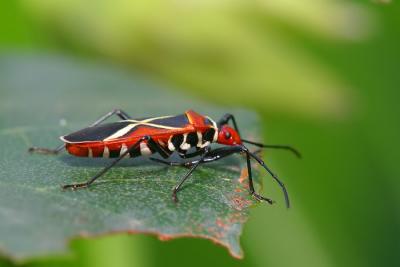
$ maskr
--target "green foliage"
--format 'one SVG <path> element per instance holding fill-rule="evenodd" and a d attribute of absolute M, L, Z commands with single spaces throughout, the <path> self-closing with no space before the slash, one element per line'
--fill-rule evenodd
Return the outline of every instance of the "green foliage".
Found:
<path fill-rule="evenodd" d="M 0 112 L 2 116 L 0 136 L 0 211 L 2 218 L 0 222 L 0 243 L 3 250 L 17 259 L 24 259 L 34 256 L 46 256 L 65 251 L 68 240 L 74 237 L 99 235 L 121 232 L 155 234 L 162 240 L 185 236 L 206 238 L 229 248 L 231 254 L 236 257 L 242 257 L 239 239 L 243 224 L 247 220 L 249 209 L 256 201 L 248 195 L 244 158 L 239 157 L 199 168 L 179 193 L 180 202 L 176 205 L 171 200 L 171 189 L 186 172 L 186 168 L 165 166 L 140 159 L 125 160 L 88 189 L 75 191 L 62 191 L 59 185 L 85 180 L 98 171 L 111 160 L 77 158 L 65 154 L 58 157 L 27 154 L 28 146 L 57 146 L 57 137 L 64 133 L 86 126 L 99 116 L 117 106 L 136 116 L 178 114 L 190 107 L 202 113 L 220 117 L 225 111 L 200 103 L 193 102 L 189 98 L 150 86 L 138 78 L 131 78 L 114 70 L 93 66 L 83 66 L 77 62 L 55 57 L 3 57 L 0 61 L 0 82 L 2 86 Z M 257 125 L 255 115 L 242 111 L 234 111 L 246 136 L 255 136 Z M 66 127 L 58 125 L 59 120 L 68 122 Z"/>
<path fill-rule="evenodd" d="M 11 50 L 18 48 L 30 49 L 37 48 L 49 45 L 48 39 L 46 35 L 36 27 L 37 25 L 33 23 L 21 7 L 21 3 L 18 1 L 0 1 L 0 51 Z"/>
<path fill-rule="evenodd" d="M 65 43 L 110 59 L 110 60 L 151 72 L 153 76 L 182 88 L 188 89 L 200 97 L 207 97 L 224 104 L 231 105 L 239 104 L 271 112 L 291 113 L 295 112 L 308 117 L 344 117 L 349 109 L 347 85 L 322 64 L 317 63 L 312 56 L 291 45 L 290 38 L 276 25 L 282 22 L 297 30 L 304 31 L 318 38 L 341 40 L 360 40 L 370 33 L 370 17 L 368 12 L 358 5 L 330 0 L 316 2 L 308 0 L 300 2 L 292 1 L 206 1 L 172 1 L 158 0 L 136 1 L 98 1 L 95 6 L 92 2 L 73 1 L 29 0 L 24 2 L 27 11 L 46 29 Z M 260 98 L 260 93 L 266 97 Z"/>

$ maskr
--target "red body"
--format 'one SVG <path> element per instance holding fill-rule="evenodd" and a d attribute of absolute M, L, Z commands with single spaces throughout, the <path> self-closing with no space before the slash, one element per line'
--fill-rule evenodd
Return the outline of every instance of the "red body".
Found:
<path fill-rule="evenodd" d="M 216 142 L 218 138 L 218 130 L 215 122 L 209 118 L 199 114 L 189 109 L 179 117 L 180 122 L 172 122 L 178 124 L 173 127 L 161 124 L 152 124 L 152 121 L 170 121 L 179 116 L 170 116 L 137 120 L 129 120 L 118 122 L 125 127 L 119 129 L 106 138 L 96 138 L 96 133 L 99 134 L 104 130 L 108 130 L 111 126 L 115 127 L 115 123 L 87 128 L 75 133 L 60 138 L 65 142 L 67 151 L 73 155 L 81 157 L 111 157 L 115 154 L 119 154 L 126 149 L 130 148 L 134 144 L 143 136 L 150 136 L 156 142 L 167 149 L 172 136 L 183 134 L 195 133 L 200 136 L 211 128 L 215 129 L 215 135 L 211 142 Z M 118 134 L 127 130 L 133 128 L 127 133 L 118 137 Z M 72 140 L 77 138 L 73 136 L 79 136 L 79 140 Z M 142 156 L 144 150 L 142 150 Z"/>

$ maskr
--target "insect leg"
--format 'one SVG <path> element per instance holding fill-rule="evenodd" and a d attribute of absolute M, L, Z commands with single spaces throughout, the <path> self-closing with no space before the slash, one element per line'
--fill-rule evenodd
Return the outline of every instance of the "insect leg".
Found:
<path fill-rule="evenodd" d="M 157 152 L 164 158 L 168 158 L 172 153 L 157 143 L 151 138 L 149 138 L 147 142 L 147 144 L 149 147 L 151 149 Z M 151 157 L 150 159 L 152 159 Z"/>
<path fill-rule="evenodd" d="M 155 151 L 159 153 L 163 158 L 168 158 L 172 153 L 169 151 L 168 151 L 158 144 L 152 139 L 150 138 L 147 143 L 149 147 L 150 148 Z M 150 157 L 148 158 L 153 161 L 171 166 L 185 166 L 185 164 L 181 162 L 171 162 L 166 160 Z"/>
<path fill-rule="evenodd" d="M 200 160 L 199 160 L 195 163 L 193 165 L 190 169 L 189 171 L 179 182 L 173 189 L 172 196 L 173 201 L 176 203 L 178 202 L 177 194 L 184 182 L 188 179 L 195 169 L 199 166 L 202 161 L 207 155 L 210 150 L 210 147 L 206 147 L 203 155 Z"/>
<path fill-rule="evenodd" d="M 264 200 L 271 204 L 274 202 L 271 199 L 264 197 L 256 193 L 254 187 L 252 176 L 252 171 L 250 162 L 251 156 L 261 165 L 267 170 L 270 175 L 276 180 L 283 190 L 287 207 L 289 207 L 289 200 L 287 191 L 284 185 L 270 170 L 260 158 L 243 146 L 234 146 L 230 147 L 225 147 L 219 148 L 209 152 L 207 157 L 202 158 L 202 163 L 206 163 L 215 161 L 236 153 L 240 153 L 242 152 L 246 153 L 246 157 L 248 172 L 249 182 L 249 186 L 250 194 L 254 196 L 257 200 Z"/>
<path fill-rule="evenodd" d="M 204 158 L 203 161 L 205 163 L 213 162 L 214 161 L 224 158 L 233 154 L 243 152 L 240 146 L 229 146 L 225 147 L 221 147 L 213 150 L 208 153 L 207 157 Z"/>
<path fill-rule="evenodd" d="M 234 149 L 231 147 L 221 147 L 223 148 L 218 148 L 214 150 L 209 150 L 207 156 L 202 159 L 194 160 L 186 162 L 178 162 L 170 161 L 154 158 L 150 158 L 151 160 L 171 166 L 175 166 L 190 167 L 199 162 L 202 163 L 207 163 L 212 162 L 235 153 L 242 152 L 242 150 L 240 149 Z M 188 158 L 200 155 L 205 153 L 204 149 L 188 154 L 186 154 L 184 158 Z"/>
<path fill-rule="evenodd" d="M 279 185 L 281 188 L 284 194 L 286 205 L 288 209 L 290 207 L 290 203 L 288 193 L 284 184 L 268 167 L 263 160 L 253 153 L 249 151 L 246 147 L 242 146 L 244 152 L 246 152 L 247 156 L 251 157 L 257 161 L 272 177 Z"/>
<path fill-rule="evenodd" d="M 132 118 L 127 114 L 127 113 L 120 109 L 115 109 L 111 111 L 102 116 L 89 126 L 91 127 L 96 126 L 103 122 L 110 117 L 114 115 L 116 115 L 123 120 L 127 120 Z"/>
<path fill-rule="evenodd" d="M 30 147 L 28 150 L 29 153 L 33 153 L 46 154 L 50 155 L 51 154 L 55 155 L 59 153 L 60 151 L 64 149 L 65 145 L 63 143 L 61 146 L 60 144 L 57 148 L 53 149 L 44 148 L 38 147 Z"/>
<path fill-rule="evenodd" d="M 214 150 L 209 151 L 207 156 L 202 159 L 194 160 L 186 162 L 178 162 L 170 161 L 154 158 L 150 158 L 151 160 L 164 164 L 171 166 L 175 166 L 190 167 L 199 162 L 202 163 L 209 163 L 223 158 L 233 154 L 242 152 L 242 149 L 239 147 L 221 147 L 223 148 L 218 148 Z M 186 158 L 192 154 L 197 154 L 193 156 L 197 156 L 198 152 L 202 152 L 202 154 L 204 154 L 204 150 L 200 150 L 190 154 L 186 154 Z"/>
<path fill-rule="evenodd" d="M 204 149 L 200 149 L 196 151 L 194 151 L 194 152 L 181 155 L 181 158 L 185 159 L 192 158 L 198 156 L 203 155 L 205 151 Z"/>
<path fill-rule="evenodd" d="M 184 162 L 180 162 L 170 161 L 154 158 L 149 158 L 150 160 L 167 165 L 171 166 L 175 166 L 190 167 L 199 160 Z M 204 149 L 200 149 L 196 151 L 191 153 L 185 154 L 179 154 L 179 155 L 182 159 L 186 159 L 191 158 L 202 155 L 205 153 Z"/>
<path fill-rule="evenodd" d="M 110 117 L 114 115 L 116 115 L 122 119 L 124 120 L 132 118 L 127 114 L 127 113 L 122 110 L 118 109 L 114 109 L 101 117 L 89 126 L 92 127 L 98 125 L 103 122 Z M 32 153 L 47 154 L 51 154 L 56 155 L 66 146 L 63 144 L 54 149 L 43 148 L 37 147 L 29 147 L 28 152 Z"/>
<path fill-rule="evenodd" d="M 252 176 L 252 169 L 251 165 L 250 158 L 249 154 L 246 153 L 246 157 L 248 173 L 249 185 L 250 194 L 254 196 L 256 199 L 261 201 L 262 200 L 266 201 L 270 204 L 273 204 L 274 202 L 274 201 L 268 198 L 262 196 L 256 193 L 254 187 Z"/>
<path fill-rule="evenodd" d="M 154 158 L 149 158 L 152 160 L 169 166 L 173 166 L 190 167 L 199 162 L 202 163 L 207 163 L 215 161 L 224 158 L 233 154 L 243 152 L 241 148 L 239 147 L 221 147 L 216 149 L 215 149 L 208 152 L 207 156 L 202 159 L 183 162 L 174 161 L 170 161 Z M 204 154 L 204 150 L 200 150 L 192 153 L 188 154 L 186 154 L 185 157 L 181 157 L 183 158 L 187 158 L 194 157 L 199 155 Z"/>
<path fill-rule="evenodd" d="M 191 167 L 189 171 L 179 182 L 173 189 L 172 196 L 173 201 L 176 203 L 178 202 L 177 193 L 180 189 L 183 183 L 188 179 L 195 169 L 199 166 L 200 162 L 197 162 L 197 164 L 195 164 Z"/>
<path fill-rule="evenodd" d="M 240 134 L 236 121 L 234 115 L 228 113 L 224 115 L 223 115 L 217 123 L 219 129 L 222 125 L 228 124 L 230 120 L 231 120 L 236 131 Z"/>
<path fill-rule="evenodd" d="M 120 161 L 122 159 L 131 152 L 138 147 L 142 141 L 149 140 L 150 137 L 146 136 L 144 137 L 143 137 L 122 154 L 116 159 L 94 176 L 85 182 L 81 183 L 74 184 L 70 184 L 62 186 L 63 189 L 67 189 L 70 188 L 74 190 L 77 189 L 87 187 L 93 183 L 93 182 L 104 174 Z"/>
<path fill-rule="evenodd" d="M 182 167 L 187 165 L 186 162 L 177 162 L 169 161 L 161 159 L 155 158 L 150 157 L 149 159 L 156 162 L 164 164 L 170 166 L 182 166 Z"/>

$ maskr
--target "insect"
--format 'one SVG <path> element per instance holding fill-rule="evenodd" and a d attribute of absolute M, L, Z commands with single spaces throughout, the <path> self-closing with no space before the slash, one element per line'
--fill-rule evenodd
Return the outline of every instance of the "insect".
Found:
<path fill-rule="evenodd" d="M 280 145 L 267 145 L 243 139 L 240 134 L 235 118 L 232 114 L 226 114 L 216 122 L 209 117 L 197 113 L 193 110 L 189 110 L 182 114 L 174 116 L 167 116 L 133 119 L 125 112 L 119 109 L 115 109 L 101 117 L 88 127 L 73 133 L 60 137 L 64 143 L 55 149 L 32 147 L 28 151 L 46 154 L 57 154 L 65 148 L 70 154 L 80 157 L 92 157 L 115 158 L 112 162 L 95 175 L 85 182 L 73 184 L 64 185 L 63 189 L 76 189 L 88 187 L 125 157 L 149 156 L 158 153 L 163 159 L 148 157 L 152 160 L 170 166 L 183 166 L 189 168 L 187 174 L 181 178 L 172 191 L 172 198 L 174 202 L 178 202 L 177 192 L 200 164 L 212 162 L 240 152 L 246 156 L 249 188 L 250 194 L 260 201 L 265 201 L 272 205 L 274 201 L 255 192 L 251 168 L 251 158 L 259 163 L 272 177 L 282 189 L 287 207 L 291 206 L 285 186 L 256 153 L 249 150 L 243 143 L 247 143 L 262 148 L 288 149 L 300 157 L 299 152 L 290 146 Z M 117 122 L 103 123 L 106 119 L 114 115 L 118 116 L 121 120 Z M 178 162 L 170 159 L 174 152 L 181 158 L 190 161 Z M 217 143 L 222 146 L 213 149 L 210 144 Z M 230 120 L 233 125 L 229 125 Z"/>

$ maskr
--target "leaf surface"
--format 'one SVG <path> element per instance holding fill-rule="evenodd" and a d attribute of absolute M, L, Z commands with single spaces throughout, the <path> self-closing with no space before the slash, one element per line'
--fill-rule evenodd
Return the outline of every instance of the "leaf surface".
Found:
<path fill-rule="evenodd" d="M 237 156 L 198 168 L 179 193 L 180 202 L 176 205 L 171 201 L 171 189 L 188 170 L 180 167 L 168 167 L 142 159 L 125 159 L 88 189 L 73 191 L 62 191 L 60 185 L 68 183 L 83 181 L 95 174 L 113 159 L 98 159 L 76 158 L 65 153 L 59 156 L 31 155 L 26 150 L 31 146 L 55 147 L 60 144 L 58 136 L 83 128 L 113 108 L 120 107 L 133 117 L 178 114 L 190 108 L 217 119 L 228 111 L 236 115 L 244 136 L 257 140 L 257 117 L 248 111 L 217 108 L 191 99 L 181 94 L 174 93 L 110 66 L 97 65 L 57 56 L 26 56 L 1 56 L 0 62 L 0 251 L 18 260 L 61 253 L 66 253 L 70 238 L 120 232 L 155 234 L 161 239 L 181 237 L 197 237 L 209 239 L 228 248 L 233 257 L 242 257 L 239 238 L 249 214 L 249 207 L 256 202 L 248 195 L 245 159 Z"/>

